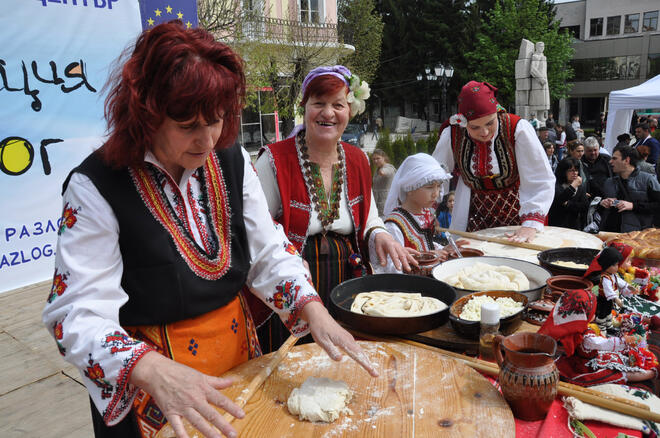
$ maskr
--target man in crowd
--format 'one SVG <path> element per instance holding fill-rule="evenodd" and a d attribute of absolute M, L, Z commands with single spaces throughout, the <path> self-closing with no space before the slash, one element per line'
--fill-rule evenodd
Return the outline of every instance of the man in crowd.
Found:
<path fill-rule="evenodd" d="M 584 140 L 584 154 L 581 159 L 587 176 L 587 192 L 593 197 L 603 197 L 603 189 L 605 181 L 613 176 L 611 167 L 609 163 L 610 157 L 600 154 L 600 145 L 598 141 L 593 135 Z"/>
<path fill-rule="evenodd" d="M 654 215 L 660 208 L 660 184 L 654 175 L 640 171 L 636 166 L 640 156 L 633 147 L 620 145 L 615 147 L 610 161 L 614 175 L 606 180 L 603 188 L 604 198 L 600 204 L 601 221 L 600 226 L 600 231 L 627 232 L 648 228 L 654 226 Z"/>
<path fill-rule="evenodd" d="M 650 163 L 655 165 L 657 161 L 660 154 L 660 142 L 656 139 L 652 137 L 650 133 L 650 129 L 648 123 L 641 123 L 636 126 L 635 131 L 635 135 L 638 141 L 635 143 L 635 147 L 642 145 L 649 146 L 649 155 L 646 161 Z"/>

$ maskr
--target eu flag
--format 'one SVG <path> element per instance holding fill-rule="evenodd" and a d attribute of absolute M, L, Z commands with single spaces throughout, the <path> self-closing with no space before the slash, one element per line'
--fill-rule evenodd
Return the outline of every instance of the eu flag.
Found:
<path fill-rule="evenodd" d="M 141 21 L 143 30 L 148 30 L 161 23 L 177 19 L 181 20 L 187 28 L 198 27 L 197 7 L 196 0 L 140 0 L 140 5 Z"/>

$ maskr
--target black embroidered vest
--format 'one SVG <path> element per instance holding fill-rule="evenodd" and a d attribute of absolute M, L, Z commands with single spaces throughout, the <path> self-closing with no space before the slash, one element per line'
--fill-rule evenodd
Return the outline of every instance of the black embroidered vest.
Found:
<path fill-rule="evenodd" d="M 121 308 L 119 317 L 121 325 L 152 325 L 169 323 L 198 316 L 228 304 L 244 286 L 250 264 L 250 259 L 243 215 L 243 178 L 244 160 L 238 145 L 218 152 L 207 159 L 202 184 L 205 188 L 207 224 L 212 225 L 215 242 L 215 254 L 209 254 L 197 244 L 185 227 L 174 214 L 164 194 L 158 192 L 152 178 L 145 177 L 150 173 L 145 169 L 112 169 L 104 163 L 99 154 L 92 153 L 70 173 L 62 187 L 65 191 L 72 173 L 78 172 L 88 176 L 113 210 L 119 225 L 119 244 L 123 265 L 121 285 L 130 298 Z"/>

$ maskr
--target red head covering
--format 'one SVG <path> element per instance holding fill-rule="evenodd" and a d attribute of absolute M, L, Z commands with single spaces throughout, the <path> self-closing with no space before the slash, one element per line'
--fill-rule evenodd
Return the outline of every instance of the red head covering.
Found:
<path fill-rule="evenodd" d="M 597 303 L 595 295 L 589 291 L 581 289 L 566 291 L 561 297 L 551 312 L 549 317 L 539 329 L 538 333 L 550 336 L 561 343 L 567 356 L 572 356 L 577 348 L 581 343 L 588 326 L 596 311 Z"/>
<path fill-rule="evenodd" d="M 618 249 L 612 246 L 608 246 L 598 253 L 591 263 L 589 267 L 582 277 L 587 278 L 593 274 L 598 274 L 616 263 L 619 267 L 623 262 L 622 255 Z"/>
<path fill-rule="evenodd" d="M 620 253 L 622 257 L 621 261 L 618 264 L 620 268 L 622 265 L 630 255 L 632 252 L 633 248 L 630 246 L 626 244 L 615 242 L 609 243 L 609 247 L 617 249 Z"/>
<path fill-rule="evenodd" d="M 486 82 L 471 81 L 464 85 L 458 97 L 458 111 L 466 117 L 468 121 L 489 115 L 497 112 L 497 102 L 496 98 L 497 88 Z"/>

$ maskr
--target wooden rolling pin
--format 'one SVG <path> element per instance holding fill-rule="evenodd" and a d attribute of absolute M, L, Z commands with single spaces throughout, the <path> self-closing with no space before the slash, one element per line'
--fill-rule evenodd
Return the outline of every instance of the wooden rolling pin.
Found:
<path fill-rule="evenodd" d="M 439 227 L 438 229 L 441 231 L 460 236 L 473 239 L 497 243 L 512 246 L 524 248 L 541 251 L 550 249 L 554 249 L 551 247 L 523 242 L 517 242 L 511 241 L 505 238 L 485 236 L 476 233 L 454 230 L 446 228 Z"/>
<path fill-rule="evenodd" d="M 242 409 L 270 375 L 274 369 L 276 369 L 280 363 L 286 356 L 291 348 L 295 345 L 299 338 L 291 335 L 277 351 L 273 356 L 266 367 L 263 368 L 252 380 L 247 387 L 241 393 L 234 402 Z M 224 413 L 224 418 L 230 423 L 236 418 L 228 413 Z"/>
<path fill-rule="evenodd" d="M 574 397 L 586 403 L 634 417 L 655 422 L 660 422 L 660 413 L 652 412 L 647 405 L 592 389 L 586 388 L 560 381 L 558 384 L 558 394 L 564 396 L 569 396 Z M 421 343 L 415 341 L 398 338 L 384 338 L 362 333 L 352 331 L 358 336 L 362 338 L 378 341 L 385 341 L 396 342 L 415 346 L 439 353 L 439 354 L 459 360 L 476 370 L 492 376 L 499 376 L 499 368 L 497 364 L 448 351 Z"/>
<path fill-rule="evenodd" d="M 273 356 L 266 367 L 265 367 L 251 380 L 246 389 L 244 389 L 234 402 L 242 409 L 270 375 L 274 369 L 276 369 L 280 363 L 286 356 L 289 351 L 295 344 L 299 338 L 291 335 Z M 168 422 L 159 432 L 155 438 L 176 438 L 176 434 Z M 225 412 L 223 416 L 230 424 L 236 418 L 229 413 Z M 184 424 L 188 424 L 187 420 L 184 420 Z"/>

